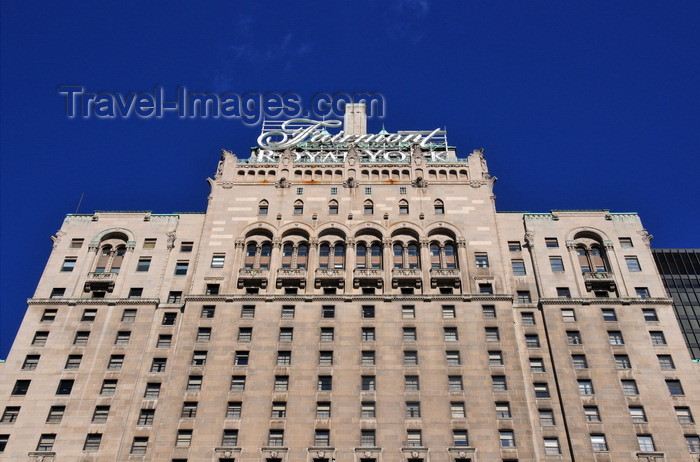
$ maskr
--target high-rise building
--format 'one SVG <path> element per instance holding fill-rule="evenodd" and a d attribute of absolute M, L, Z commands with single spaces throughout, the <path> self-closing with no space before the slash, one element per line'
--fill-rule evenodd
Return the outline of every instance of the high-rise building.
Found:
<path fill-rule="evenodd" d="M 664 285 L 669 295 L 673 300 L 673 305 L 687 345 L 693 359 L 700 360 L 700 249 L 651 249 Z"/>
<path fill-rule="evenodd" d="M 603 210 L 501 213 L 495 210 L 492 178 L 481 150 L 459 159 L 441 130 L 368 134 L 361 105 L 346 117 L 345 134 L 330 134 L 338 126 L 332 121 L 310 125 L 302 120 L 266 126 L 248 160 L 224 151 L 212 180 L 207 213 L 181 214 L 110 212 L 67 216 L 53 239 L 54 247 L 1 375 L 0 386 L 0 456 L 3 460 L 60 461 L 106 460 L 315 462 L 620 461 L 696 461 L 699 455 L 700 381 L 654 263 L 647 234 L 637 215 Z"/>

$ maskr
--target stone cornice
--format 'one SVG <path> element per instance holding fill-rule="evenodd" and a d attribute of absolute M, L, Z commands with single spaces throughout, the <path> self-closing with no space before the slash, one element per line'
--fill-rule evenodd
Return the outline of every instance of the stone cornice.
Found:
<path fill-rule="evenodd" d="M 160 303 L 160 299 L 154 298 L 67 298 L 31 298 L 27 299 L 27 304 L 30 305 L 157 305 Z"/>
<path fill-rule="evenodd" d="M 622 297 L 618 298 L 544 298 L 540 299 L 540 304 L 545 305 L 672 305 L 673 301 L 671 298 L 648 298 L 626 297 Z"/>

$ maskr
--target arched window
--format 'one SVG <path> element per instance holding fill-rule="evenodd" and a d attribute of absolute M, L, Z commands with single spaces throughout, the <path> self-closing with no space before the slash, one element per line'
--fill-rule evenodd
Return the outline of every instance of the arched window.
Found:
<path fill-rule="evenodd" d="M 444 267 L 447 268 L 453 269 L 457 267 L 456 260 L 456 254 L 454 245 L 450 243 L 444 244 Z"/>
<path fill-rule="evenodd" d="M 373 202 L 370 200 L 366 200 L 364 203 L 364 214 L 370 215 L 373 214 L 374 210 Z"/>
<path fill-rule="evenodd" d="M 456 269 L 457 267 L 457 256 L 455 244 L 451 242 L 446 242 L 442 243 L 438 242 L 434 242 L 430 244 L 431 264 L 431 268 Z"/>
<path fill-rule="evenodd" d="M 371 268 L 376 269 L 380 269 L 382 266 L 382 246 L 378 243 L 373 243 L 371 246 Z"/>
<path fill-rule="evenodd" d="M 261 269 L 269 269 L 272 247 L 269 242 L 256 243 L 254 240 L 246 244 L 244 263 L 244 267 L 248 269 L 260 268 Z"/>
<path fill-rule="evenodd" d="M 257 251 L 257 247 L 255 242 L 251 242 L 247 245 L 246 252 L 245 260 L 244 262 L 245 268 L 251 269 L 254 267 L 256 258 Z"/>
<path fill-rule="evenodd" d="M 319 267 L 325 269 L 329 268 L 330 256 L 330 245 L 327 243 L 322 243 L 319 247 Z"/>
<path fill-rule="evenodd" d="M 408 203 L 405 199 L 401 199 L 403 200 L 399 201 L 399 214 L 408 214 L 409 212 L 409 207 Z"/>
<path fill-rule="evenodd" d="M 304 243 L 300 243 L 297 248 L 297 268 L 302 269 L 306 269 L 308 262 L 308 245 Z"/>
<path fill-rule="evenodd" d="M 261 200 L 259 203 L 258 215 L 267 215 L 268 213 L 268 208 L 269 206 L 268 201 L 264 200 Z"/>
<path fill-rule="evenodd" d="M 600 248 L 595 245 L 589 247 L 582 245 L 577 247 L 577 253 L 582 272 L 605 272 L 609 271 L 604 255 Z"/>
<path fill-rule="evenodd" d="M 294 203 L 294 214 L 297 215 L 302 215 L 304 206 L 302 201 L 300 200 L 296 200 Z"/>
<path fill-rule="evenodd" d="M 308 245 L 304 243 L 295 244 L 291 242 L 285 242 L 282 248 L 282 267 L 287 269 L 292 268 L 305 269 L 308 261 Z"/>
<path fill-rule="evenodd" d="M 268 243 L 266 243 L 261 246 L 260 258 L 260 262 L 259 267 L 264 269 L 268 269 L 270 265 L 270 262 L 272 246 Z"/>
<path fill-rule="evenodd" d="M 434 210 L 435 214 L 444 214 L 444 203 L 439 199 L 438 199 L 434 201 Z"/>
<path fill-rule="evenodd" d="M 294 248 L 293 244 L 289 243 L 284 243 L 282 250 L 282 257 L 281 268 L 292 268 L 292 261 Z"/>
<path fill-rule="evenodd" d="M 366 262 L 367 248 L 364 243 L 358 243 L 356 247 L 356 267 L 361 269 L 366 268 Z"/>
<path fill-rule="evenodd" d="M 403 268 L 403 246 L 399 243 L 397 243 L 393 245 L 393 267 L 396 268 Z"/>
<path fill-rule="evenodd" d="M 420 267 L 419 247 L 415 244 L 409 244 L 407 249 L 408 251 L 408 267 L 411 269 L 421 268 Z"/>
<path fill-rule="evenodd" d="M 329 203 L 329 214 L 334 215 L 338 214 L 338 202 L 334 200 L 331 200 Z"/>
<path fill-rule="evenodd" d="M 103 239 L 100 249 L 100 254 L 95 267 L 95 272 L 100 273 L 110 272 L 113 273 L 119 273 L 126 251 L 126 240 L 112 235 L 111 238 Z"/>
<path fill-rule="evenodd" d="M 336 244 L 333 248 L 334 251 L 332 255 L 333 256 L 334 268 L 341 269 L 345 267 L 345 248 L 343 244 Z"/>
<path fill-rule="evenodd" d="M 441 267 L 440 256 L 440 248 L 438 244 L 434 243 L 430 245 L 431 265 L 432 268 L 439 268 Z"/>

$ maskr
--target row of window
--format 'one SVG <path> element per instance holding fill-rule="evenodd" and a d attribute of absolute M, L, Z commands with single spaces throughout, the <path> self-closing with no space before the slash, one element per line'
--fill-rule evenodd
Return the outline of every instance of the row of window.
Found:
<path fill-rule="evenodd" d="M 77 249 L 82 248 L 84 242 L 84 238 L 72 238 L 69 244 L 69 248 Z M 194 241 L 182 241 L 180 247 L 180 252 L 192 252 L 194 245 Z M 152 249 L 156 247 L 157 238 L 145 238 L 142 247 L 145 249 Z"/>
<path fill-rule="evenodd" d="M 556 237 L 544 237 L 545 246 L 548 248 L 559 248 L 559 243 Z M 508 245 L 509 251 L 514 252 L 518 252 L 522 250 L 521 242 L 517 241 L 508 241 Z M 620 237 L 619 240 L 621 248 L 633 248 L 632 238 L 626 237 Z"/>
<path fill-rule="evenodd" d="M 331 199 L 328 203 L 328 211 L 329 215 L 337 215 L 339 211 L 339 204 L 337 200 Z M 366 215 L 370 215 L 374 214 L 374 202 L 368 199 L 363 202 L 363 213 Z M 433 209 L 435 214 L 441 215 L 445 213 L 444 202 L 438 199 L 433 202 Z M 409 214 L 409 204 L 407 200 L 401 199 L 398 204 L 398 210 L 400 215 L 404 215 Z M 304 211 L 304 205 L 303 201 L 299 199 L 294 202 L 293 207 L 293 211 L 294 215 L 302 215 Z M 269 202 L 263 199 L 258 205 L 258 215 L 267 215 L 269 210 Z M 299 190 L 303 188 L 298 188 Z"/>

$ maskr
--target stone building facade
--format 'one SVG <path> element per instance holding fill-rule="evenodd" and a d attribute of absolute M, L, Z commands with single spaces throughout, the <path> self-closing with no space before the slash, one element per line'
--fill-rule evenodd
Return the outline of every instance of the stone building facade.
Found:
<path fill-rule="evenodd" d="M 345 118 L 351 139 L 334 138 L 320 125 L 303 137 L 291 126 L 266 128 L 248 160 L 224 151 L 213 179 L 206 213 L 96 212 L 90 215 L 68 215 L 53 239 L 54 247 L 3 370 L 0 382 L 0 454 L 1 460 L 60 461 L 153 461 L 388 462 L 699 460 L 700 445 L 695 417 L 700 418 L 700 384 L 649 249 L 649 237 L 636 214 L 618 214 L 600 210 L 541 213 L 498 213 L 495 207 L 492 178 L 481 150 L 459 159 L 440 131 L 365 135 L 361 106 Z M 300 137 L 282 149 L 284 129 Z"/>

